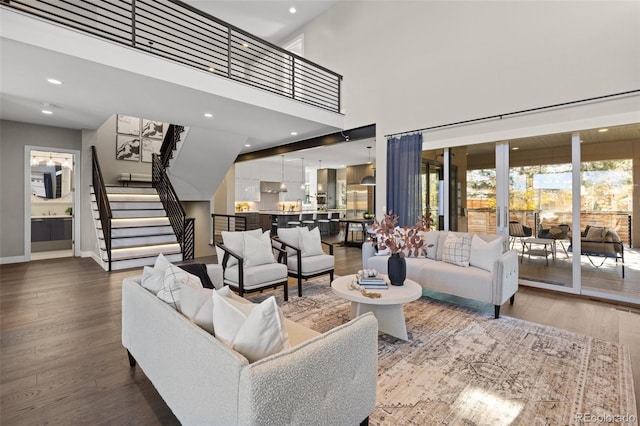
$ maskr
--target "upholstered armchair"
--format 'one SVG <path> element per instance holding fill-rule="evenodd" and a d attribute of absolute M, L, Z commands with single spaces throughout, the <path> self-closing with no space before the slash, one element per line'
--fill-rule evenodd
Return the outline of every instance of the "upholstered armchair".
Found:
<path fill-rule="evenodd" d="M 223 268 L 223 282 L 243 297 L 245 293 L 260 291 L 270 287 L 275 289 L 279 286 L 284 286 L 284 300 L 288 301 L 288 288 L 287 251 L 273 246 L 269 231 L 262 233 L 261 229 L 251 231 L 237 232 L 222 232 L 223 243 L 216 243 L 218 262 Z M 283 262 L 277 262 L 274 252 L 278 254 L 278 258 Z"/>
<path fill-rule="evenodd" d="M 330 274 L 330 280 L 333 281 L 334 275 L 334 265 L 333 246 L 332 244 L 321 240 L 318 227 L 309 230 L 305 227 L 300 227 L 296 228 L 278 228 L 278 236 L 274 238 L 276 246 L 281 249 L 279 261 L 287 264 L 288 276 L 297 278 L 298 296 L 302 297 L 302 280 L 326 274 Z M 328 247 L 329 254 L 324 253 L 323 246 Z"/>

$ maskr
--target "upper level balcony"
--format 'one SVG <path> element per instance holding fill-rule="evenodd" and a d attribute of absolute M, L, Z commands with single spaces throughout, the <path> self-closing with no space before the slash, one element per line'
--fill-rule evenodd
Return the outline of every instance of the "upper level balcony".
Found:
<path fill-rule="evenodd" d="M 341 109 L 340 96 L 341 76 L 334 72 L 261 39 L 177 0 L 158 1 L 146 0 L 77 0 L 73 2 L 3 0 L 0 4 L 38 17 L 71 28 L 203 71 L 339 114 Z"/>

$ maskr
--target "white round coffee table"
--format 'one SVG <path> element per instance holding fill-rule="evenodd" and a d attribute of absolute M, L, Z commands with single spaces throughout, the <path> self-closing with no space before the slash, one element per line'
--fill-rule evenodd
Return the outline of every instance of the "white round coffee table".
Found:
<path fill-rule="evenodd" d="M 422 287 L 414 281 L 406 279 L 403 286 L 397 286 L 389 285 L 389 289 L 381 290 L 368 289 L 367 291 L 380 293 L 382 296 L 376 299 L 363 296 L 360 291 L 351 289 L 350 284 L 355 279 L 355 275 L 346 275 L 338 278 L 331 282 L 331 287 L 335 294 L 344 299 L 351 301 L 351 306 L 350 317 L 354 318 L 367 312 L 372 312 L 378 321 L 378 327 L 379 331 L 404 340 L 408 340 L 405 317 L 404 318 L 403 304 L 416 300 L 422 296 Z"/>

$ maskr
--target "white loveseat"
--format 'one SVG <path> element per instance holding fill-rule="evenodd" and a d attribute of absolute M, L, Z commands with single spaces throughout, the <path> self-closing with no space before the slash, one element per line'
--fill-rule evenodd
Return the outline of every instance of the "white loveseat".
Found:
<path fill-rule="evenodd" d="M 285 319 L 285 327 L 289 336 L 290 348 L 252 363 L 208 332 L 193 323 L 170 304 L 164 302 L 141 285 L 141 275 L 124 279 L 122 290 L 122 342 L 128 353 L 131 366 L 139 365 L 178 419 L 185 425 L 208 425 L 339 424 L 344 425 L 365 423 L 375 406 L 377 377 L 377 322 L 372 315 L 364 315 L 322 334 Z M 221 270 L 208 273 L 215 286 L 221 285 Z M 210 271 L 220 265 L 206 265 Z M 250 303 L 235 295 L 238 300 Z"/>
<path fill-rule="evenodd" d="M 427 256 L 415 257 L 406 257 L 407 278 L 416 281 L 425 289 L 493 304 L 495 317 L 499 317 L 500 307 L 509 299 L 513 305 L 515 293 L 518 289 L 518 255 L 516 251 L 508 249 L 508 238 L 493 234 L 473 234 L 471 238 L 478 238 L 471 249 L 471 265 L 467 267 L 457 265 L 443 261 L 443 251 L 448 231 L 431 231 L 424 234 L 426 245 L 432 246 L 427 249 Z M 378 255 L 374 244 L 370 241 L 362 245 L 362 255 L 363 269 L 373 269 L 386 274 L 389 255 Z M 488 249 L 484 248 L 484 243 L 499 247 L 494 251 L 495 255 L 491 256 Z M 474 254 L 476 259 L 484 258 L 476 263 L 483 267 L 474 266 Z M 460 237 L 467 233 L 452 232 L 455 236 Z"/>

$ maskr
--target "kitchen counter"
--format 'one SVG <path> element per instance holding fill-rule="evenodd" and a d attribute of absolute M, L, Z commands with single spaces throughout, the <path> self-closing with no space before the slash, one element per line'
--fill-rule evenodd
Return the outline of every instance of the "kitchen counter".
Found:
<path fill-rule="evenodd" d="M 70 215 L 55 215 L 51 214 L 53 215 L 33 215 L 32 214 L 31 219 L 47 219 L 52 218 L 50 219 L 61 218 L 72 218 L 72 216 Z"/>

